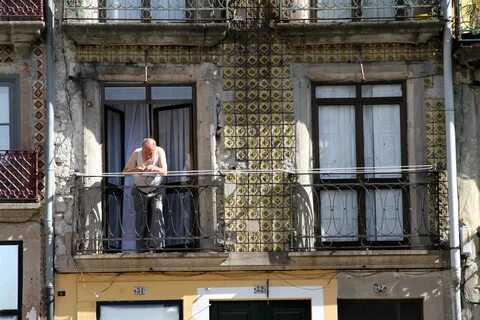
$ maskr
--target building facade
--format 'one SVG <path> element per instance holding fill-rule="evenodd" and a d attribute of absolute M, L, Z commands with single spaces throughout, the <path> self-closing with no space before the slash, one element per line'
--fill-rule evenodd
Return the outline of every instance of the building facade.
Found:
<path fill-rule="evenodd" d="M 45 49 L 41 34 L 44 28 L 43 1 L 32 0 L 20 3 L 2 2 L 0 12 L 0 164 L 0 268 L 2 273 L 0 280 L 2 291 L 0 295 L 0 317 L 6 319 L 37 319 L 45 314 L 44 310 L 48 302 L 43 299 L 44 274 L 43 261 L 43 229 L 42 224 L 44 196 L 44 173 L 45 108 L 44 99 L 45 77 Z"/>
<path fill-rule="evenodd" d="M 455 74 L 454 80 L 457 136 L 457 151 L 459 202 L 459 216 L 463 237 L 462 257 L 464 266 L 462 277 L 463 315 L 464 319 L 478 319 L 480 316 L 478 304 L 480 298 L 478 292 L 478 268 L 479 262 L 478 258 L 479 238 L 479 213 L 480 196 L 478 186 L 479 177 L 478 152 L 479 122 L 478 117 L 480 102 L 480 27 L 479 23 L 480 9 L 478 2 L 472 1 L 458 1 L 457 6 L 457 37 L 458 41 L 454 52 Z"/>
<path fill-rule="evenodd" d="M 443 23 L 438 2 L 365 1 L 352 3 L 341 1 L 170 1 L 64 1 L 56 1 L 56 86 L 55 161 L 56 165 L 55 246 L 56 287 L 55 312 L 58 319 L 105 319 L 160 314 L 166 319 L 274 319 L 352 319 L 366 312 L 374 319 L 449 319 L 451 309 L 447 211 L 445 126 L 441 30 Z M 129 157 L 145 137 L 154 137 L 166 153 L 169 173 L 160 184 L 141 191 L 121 172 Z"/>

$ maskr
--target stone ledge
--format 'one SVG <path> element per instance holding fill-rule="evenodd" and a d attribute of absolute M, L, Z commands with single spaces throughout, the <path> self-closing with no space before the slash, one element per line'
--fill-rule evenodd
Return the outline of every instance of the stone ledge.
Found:
<path fill-rule="evenodd" d="M 101 45 L 172 45 L 195 46 L 211 46 L 216 44 L 225 38 L 228 27 L 228 23 L 125 23 L 92 23 L 64 22 L 61 27 L 68 36 L 78 44 Z"/>
<path fill-rule="evenodd" d="M 35 39 L 41 35 L 41 33 L 45 26 L 44 22 L 40 21 L 0 21 L 0 44 L 29 44 Z"/>
<path fill-rule="evenodd" d="M 237 271 L 242 270 L 246 271 L 287 270 L 306 270 L 391 269 L 444 269 L 449 267 L 448 258 L 448 251 L 442 250 L 353 250 L 349 251 L 294 252 L 228 253 L 223 252 L 177 253 L 105 254 L 79 255 L 74 257 L 60 256 L 56 257 L 56 271 L 62 273 L 93 272 L 137 272 L 160 271 Z"/>
<path fill-rule="evenodd" d="M 36 215 L 40 210 L 43 206 L 42 204 L 37 202 L 33 203 L 29 202 L 29 203 L 0 203 L 0 220 L 4 221 L 17 222 L 21 222 L 29 219 Z"/>
<path fill-rule="evenodd" d="M 345 44 L 386 43 L 411 43 L 413 44 L 424 43 L 433 37 L 439 35 L 442 29 L 442 21 L 407 21 L 371 22 L 347 22 L 325 23 L 279 23 L 274 27 L 280 36 L 293 45 Z"/>

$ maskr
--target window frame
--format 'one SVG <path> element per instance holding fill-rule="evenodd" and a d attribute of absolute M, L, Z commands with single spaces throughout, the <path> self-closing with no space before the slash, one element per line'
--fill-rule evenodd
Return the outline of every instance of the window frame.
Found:
<path fill-rule="evenodd" d="M 371 105 L 399 105 L 400 137 L 400 163 L 402 167 L 407 165 L 408 161 L 407 126 L 407 112 L 406 81 L 374 81 L 370 82 L 312 82 L 311 92 L 312 92 L 311 100 L 312 111 L 311 115 L 312 127 L 312 144 L 313 168 L 320 168 L 320 163 L 318 109 L 321 106 L 353 106 L 355 117 L 355 145 L 356 167 L 365 167 L 365 149 L 363 115 L 364 106 Z M 320 191 L 333 190 L 352 190 L 351 184 L 360 184 L 366 181 L 373 183 L 381 183 L 385 186 L 378 186 L 378 190 L 395 190 L 388 183 L 408 183 L 408 174 L 402 173 L 397 177 L 372 177 L 373 173 L 369 173 L 370 177 L 365 173 L 357 173 L 354 178 L 329 179 L 328 183 L 335 186 L 322 188 L 317 186 L 323 182 L 320 175 L 314 175 L 313 180 L 316 196 L 313 200 L 316 221 L 315 226 L 316 230 L 315 235 L 317 249 L 327 242 L 331 246 L 358 246 L 365 242 L 373 246 L 387 246 L 395 243 L 408 244 L 408 239 L 404 236 L 403 240 L 380 241 L 376 240 L 368 240 L 366 231 L 367 225 L 367 214 L 365 189 L 361 187 L 357 189 L 357 204 L 358 208 L 357 225 L 358 232 L 356 241 L 328 241 L 322 239 L 321 230 L 322 225 L 321 214 Z M 362 97 L 362 86 L 369 85 L 388 85 L 391 84 L 401 85 L 402 97 Z M 355 98 L 316 98 L 316 88 L 322 86 L 355 86 Z M 408 212 L 408 196 L 405 189 L 398 188 L 402 193 L 402 213 L 404 234 L 410 231 L 410 222 Z"/>
<path fill-rule="evenodd" d="M 153 305 L 164 304 L 168 306 L 178 306 L 179 310 L 179 320 L 183 320 L 183 300 L 126 300 L 121 301 L 100 301 L 96 303 L 96 319 L 101 320 L 101 306 L 113 306 L 118 305 L 116 306 L 135 305 Z"/>
<path fill-rule="evenodd" d="M 187 82 L 185 83 L 151 83 L 143 84 L 127 82 L 105 82 L 100 85 L 101 91 L 101 100 L 102 130 L 103 134 L 102 141 L 107 142 L 107 127 L 105 121 L 106 112 L 105 111 L 107 108 L 113 111 L 117 110 L 110 105 L 113 104 L 149 104 L 150 127 L 151 129 L 150 136 L 155 137 L 154 112 L 153 104 L 161 103 L 166 106 L 159 107 L 165 110 L 178 108 L 181 105 L 191 105 L 190 109 L 191 111 L 191 127 L 192 133 L 190 138 L 190 142 L 192 150 L 192 168 L 195 169 L 197 165 L 197 151 L 193 143 L 197 138 L 197 129 L 196 125 L 197 121 L 196 110 L 196 84 Z M 109 100 L 105 99 L 105 89 L 110 87 L 145 87 L 146 91 L 146 95 L 144 100 Z M 192 95 L 191 99 L 167 99 L 163 100 L 157 99 L 152 99 L 152 87 L 190 87 L 192 90 Z M 108 157 L 108 147 L 103 147 L 103 170 L 106 170 L 106 168 Z M 125 138 L 123 135 L 123 141 Z"/>
<path fill-rule="evenodd" d="M 18 262 L 17 260 L 18 265 L 17 294 L 17 309 L 0 310 L 0 317 L 5 316 L 16 316 L 18 320 L 22 319 L 22 310 L 23 288 L 23 241 L 6 241 L 0 240 L 0 246 L 7 246 L 18 245 Z"/>
<path fill-rule="evenodd" d="M 21 145 L 21 107 L 20 103 L 19 77 L 15 75 L 0 77 L 0 87 L 9 87 L 9 123 L 0 123 L 0 125 L 8 125 L 9 129 L 9 143 L 10 145 L 8 150 L 19 150 Z"/>

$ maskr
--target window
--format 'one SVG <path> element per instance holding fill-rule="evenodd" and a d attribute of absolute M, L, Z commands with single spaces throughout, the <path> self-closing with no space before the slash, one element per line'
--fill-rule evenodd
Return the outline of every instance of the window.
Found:
<path fill-rule="evenodd" d="M 225 3 L 215 0 L 149 0 L 100 0 L 100 17 L 103 22 L 110 21 L 123 21 L 148 22 L 152 21 L 173 22 L 181 22 L 194 20 L 205 21 L 212 21 L 223 20 L 225 17 Z"/>
<path fill-rule="evenodd" d="M 403 83 L 375 84 L 319 85 L 314 88 L 313 116 L 314 134 L 314 166 L 322 171 L 315 177 L 318 220 L 319 238 L 323 241 L 334 242 L 381 241 L 403 241 L 403 236 L 408 224 L 406 220 L 404 201 L 405 191 L 399 183 L 405 179 L 401 172 L 401 168 L 406 162 L 406 132 L 405 89 Z"/>
<path fill-rule="evenodd" d="M 118 319 L 129 320 L 135 320 L 139 319 L 148 320 L 179 320 L 183 318 L 181 301 L 165 301 L 161 302 L 151 301 L 139 301 L 135 302 L 101 302 L 97 304 L 97 320 L 114 320 Z"/>
<path fill-rule="evenodd" d="M 0 241 L 0 270 L 2 270 L 2 275 L 0 278 L 0 288 L 3 288 L 0 292 L 0 320 L 12 320 L 21 319 L 22 293 L 22 243 L 15 241 Z"/>
<path fill-rule="evenodd" d="M 19 131 L 20 121 L 19 117 L 20 113 L 15 109 L 16 103 L 15 83 L 13 82 L 0 82 L 0 150 L 10 150 L 16 148 L 19 144 Z"/>
<path fill-rule="evenodd" d="M 162 187 L 166 193 L 162 200 L 163 214 L 155 221 L 148 221 L 149 227 L 162 225 L 162 230 L 150 231 L 156 233 L 148 235 L 153 242 L 162 241 L 161 247 L 187 247 L 193 245 L 194 232 L 192 218 L 192 203 L 194 195 L 188 187 L 181 187 L 189 181 L 189 177 L 171 174 L 176 171 L 186 172 L 195 168 L 195 157 L 193 144 L 194 134 L 194 88 L 190 85 L 162 86 L 158 85 L 143 86 L 106 85 L 104 89 L 105 153 L 105 171 L 112 173 L 121 172 L 134 149 L 141 147 L 142 141 L 145 137 L 154 137 L 158 145 L 165 150 L 169 174 L 164 180 Z M 137 250 L 136 242 L 143 237 L 133 221 L 137 215 L 130 192 L 133 179 L 116 176 L 107 178 L 106 218 L 108 238 L 117 240 L 108 241 L 108 249 Z"/>
<path fill-rule="evenodd" d="M 350 20 L 366 20 L 366 21 L 374 19 L 393 19 L 397 16 L 403 15 L 401 11 L 401 7 L 396 4 L 394 0 L 386 0 L 384 1 L 376 0 L 318 0 L 317 3 L 316 17 L 320 20 L 327 21 Z"/>

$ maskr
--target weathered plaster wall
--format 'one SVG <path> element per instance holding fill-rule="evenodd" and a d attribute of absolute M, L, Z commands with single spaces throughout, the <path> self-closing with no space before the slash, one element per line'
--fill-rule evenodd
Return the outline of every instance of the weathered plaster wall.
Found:
<path fill-rule="evenodd" d="M 449 271 L 421 271 L 377 272 L 369 272 L 354 271 L 350 272 L 340 272 L 337 279 L 338 291 L 338 299 L 423 299 L 424 320 L 446 319 L 450 319 L 450 305 L 449 282 L 450 276 Z M 374 292 L 374 284 L 386 285 L 386 291 L 378 293 Z"/>
<path fill-rule="evenodd" d="M 472 238 L 470 242 L 472 249 L 472 254 L 463 258 L 464 265 L 463 274 L 464 285 L 462 289 L 464 309 L 463 313 L 464 319 L 480 319 L 479 272 L 480 258 L 478 254 L 480 246 L 478 232 L 480 232 L 480 151 L 479 147 L 480 127 L 480 86 L 471 84 L 473 73 L 469 69 L 457 66 L 456 78 L 454 93 L 456 112 L 455 111 L 457 146 L 457 174 L 460 225 L 464 225 L 470 230 Z"/>
<path fill-rule="evenodd" d="M 35 320 L 44 316 L 46 303 L 43 298 L 44 272 L 43 228 L 41 221 L 43 217 L 44 178 L 45 106 L 44 102 L 45 76 L 45 47 L 40 38 L 29 45 L 24 43 L 20 46 L 0 45 L 0 79 L 9 81 L 14 80 L 17 92 L 14 102 L 15 112 L 18 117 L 13 129 L 20 133 L 16 144 L 11 146 L 11 150 L 38 150 L 39 157 L 38 168 L 38 186 L 39 192 L 38 203 L 0 202 L 0 240 L 5 241 L 13 240 L 22 241 L 23 245 L 23 260 L 22 319 Z"/>

